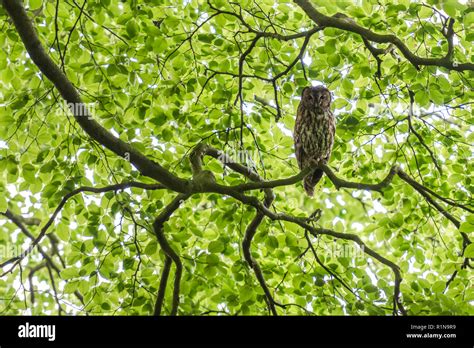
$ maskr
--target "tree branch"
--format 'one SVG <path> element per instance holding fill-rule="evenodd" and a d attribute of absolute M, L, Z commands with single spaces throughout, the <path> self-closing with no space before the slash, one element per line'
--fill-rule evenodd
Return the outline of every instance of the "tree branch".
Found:
<path fill-rule="evenodd" d="M 171 203 L 166 206 L 162 212 L 158 215 L 153 224 L 154 231 L 161 248 L 168 258 L 172 260 L 176 267 L 173 291 L 172 309 L 170 315 L 176 316 L 179 304 L 180 284 L 183 266 L 179 256 L 169 244 L 164 234 L 163 228 L 164 224 L 179 207 L 180 204 L 189 197 L 189 194 L 178 194 Z M 164 296 L 164 288 L 162 292 L 162 287 L 166 287 L 166 282 L 170 266 L 166 267 L 167 260 L 165 260 L 165 264 L 159 291 L 155 308 L 155 314 L 159 315 L 161 311 L 161 306 L 158 301 L 162 301 L 159 296 Z"/>
<path fill-rule="evenodd" d="M 329 17 L 316 10 L 309 0 L 294 0 L 295 3 L 301 7 L 304 11 L 316 24 L 320 26 L 336 28 L 357 34 L 369 41 L 380 43 L 391 43 L 397 47 L 406 59 L 412 63 L 417 69 L 420 66 L 436 66 L 443 67 L 447 69 L 461 72 L 467 70 L 474 71 L 474 63 L 456 63 L 452 61 L 452 54 L 453 48 L 452 41 L 448 40 L 448 51 L 445 57 L 439 58 L 426 58 L 417 56 L 411 52 L 407 46 L 396 36 L 392 34 L 379 34 L 374 32 L 359 25 L 349 17 L 343 18 L 335 16 Z M 451 18 L 450 24 L 451 28 L 454 22 Z"/>
<path fill-rule="evenodd" d="M 375 184 L 371 184 L 347 181 L 343 179 L 338 178 L 331 169 L 331 168 L 324 164 L 320 164 L 312 168 L 308 168 L 303 170 L 298 174 L 288 178 L 269 181 L 264 181 L 247 183 L 231 186 L 229 187 L 238 191 L 246 191 L 265 188 L 272 188 L 291 185 L 300 181 L 312 170 L 317 168 L 323 170 L 337 189 L 344 188 L 351 188 L 358 189 L 381 192 L 384 188 L 388 187 L 399 169 L 397 166 L 393 166 L 386 177 L 380 182 Z"/>
<path fill-rule="evenodd" d="M 156 316 L 160 316 L 163 304 L 168 279 L 170 271 L 172 261 L 170 257 L 166 255 L 165 260 L 160 281 L 158 293 L 155 305 L 154 315 Z"/>
<path fill-rule="evenodd" d="M 416 136 L 422 146 L 426 149 L 430 156 L 432 160 L 440 175 L 442 175 L 442 169 L 438 162 L 438 161 L 433 152 L 425 142 L 421 135 L 415 130 L 412 124 L 413 110 L 414 102 L 414 93 L 410 90 L 408 89 L 409 96 L 410 100 L 410 105 L 408 113 L 408 123 L 410 131 Z"/>
<path fill-rule="evenodd" d="M 30 284 L 31 294 L 31 302 L 34 303 L 33 276 L 35 272 L 44 267 L 47 266 L 50 274 L 51 281 L 54 282 L 52 275 L 50 270 L 52 269 L 59 275 L 61 271 L 55 263 L 52 258 L 54 254 L 54 245 L 53 250 L 50 255 L 44 251 L 42 247 L 38 244 L 38 251 L 43 256 L 44 262 L 32 268 L 32 269 L 28 276 Z M 7 209 L 6 212 L 0 212 L 0 215 L 4 215 L 14 223 L 22 232 L 24 234 L 34 242 L 35 238 L 33 234 L 27 229 L 25 225 L 38 225 L 42 222 L 36 218 L 26 218 L 20 215 L 14 213 Z M 77 289 L 74 294 L 79 300 L 83 305 L 83 297 Z M 3 263 L 2 265 L 9 264 L 8 260 L 7 263 Z M 4 273 L 3 272 L 2 276 L 6 273 L 10 272 L 8 271 Z M 61 257 L 58 255 L 61 261 L 62 261 Z M 14 265 L 10 271 L 15 267 Z M 50 242 L 54 243 L 53 240 Z"/>
<path fill-rule="evenodd" d="M 35 241 L 35 239 L 34 235 L 30 233 L 30 232 L 23 224 L 20 217 L 9 210 L 7 208 L 7 211 L 3 213 L 0 213 L 1 214 L 5 216 L 13 222 L 22 232 L 25 235 L 32 240 Z M 51 267 L 52 268 L 59 274 L 60 270 L 57 265 L 56 265 L 48 254 L 44 251 L 42 247 L 38 245 L 38 250 L 42 256 Z"/>
<path fill-rule="evenodd" d="M 258 227 L 261 223 L 263 221 L 264 215 L 263 213 L 257 211 L 256 215 L 248 226 L 245 232 L 244 238 L 242 242 L 242 248 L 245 260 L 254 271 L 257 279 L 259 283 L 265 294 L 267 300 L 268 306 L 272 314 L 276 316 L 278 314 L 275 307 L 276 303 L 267 285 L 262 271 L 257 260 L 252 256 L 250 248 L 252 240 L 256 233 Z M 275 197 L 271 189 L 264 189 L 265 195 L 263 206 L 269 209 Z M 260 178 L 261 182 L 264 180 Z"/>
<path fill-rule="evenodd" d="M 65 195 L 47 222 L 41 229 L 39 235 L 35 238 L 29 247 L 20 255 L 10 259 L 0 264 L 0 268 L 1 268 L 15 261 L 15 265 L 1 275 L 11 272 L 15 266 L 21 262 L 41 241 L 59 213 L 70 198 L 82 192 L 102 193 L 104 192 L 121 190 L 127 188 L 134 187 L 151 190 L 164 189 L 165 186 L 158 184 L 148 184 L 132 181 L 108 186 L 100 188 L 88 187 L 84 186 L 74 190 Z"/>

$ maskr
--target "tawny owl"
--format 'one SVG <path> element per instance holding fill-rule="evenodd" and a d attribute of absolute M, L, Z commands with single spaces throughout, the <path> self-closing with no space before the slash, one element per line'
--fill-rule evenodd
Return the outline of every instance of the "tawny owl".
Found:
<path fill-rule="evenodd" d="M 312 87 L 307 87 L 303 89 L 301 100 L 297 110 L 294 133 L 295 152 L 299 168 L 302 170 L 315 164 L 321 161 L 325 163 L 329 160 L 333 146 L 335 131 L 335 119 L 333 114 L 330 109 L 331 99 L 331 94 L 328 89 L 323 86 L 316 86 Z M 307 175 L 304 179 L 304 188 L 309 196 L 313 196 L 314 192 L 314 188 L 321 178 L 323 174 L 323 170 L 317 169 Z"/>

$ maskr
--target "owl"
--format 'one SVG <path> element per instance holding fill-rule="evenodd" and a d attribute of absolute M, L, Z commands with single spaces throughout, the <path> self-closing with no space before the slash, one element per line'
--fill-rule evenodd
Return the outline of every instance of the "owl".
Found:
<path fill-rule="evenodd" d="M 302 92 L 301 100 L 297 110 L 294 133 L 294 143 L 296 158 L 300 169 L 303 170 L 314 165 L 319 162 L 327 163 L 330 157 L 334 142 L 335 128 L 335 119 L 333 114 L 330 109 L 331 99 L 331 93 L 325 86 L 314 86 L 312 87 L 305 87 Z M 309 196 L 313 196 L 314 192 L 314 188 L 321 178 L 323 174 L 322 169 L 315 169 L 306 176 L 303 182 L 305 191 Z"/>

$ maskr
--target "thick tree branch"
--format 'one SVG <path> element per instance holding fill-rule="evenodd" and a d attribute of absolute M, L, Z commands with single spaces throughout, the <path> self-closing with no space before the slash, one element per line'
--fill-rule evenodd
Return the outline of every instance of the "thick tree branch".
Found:
<path fill-rule="evenodd" d="M 260 285 L 263 290 L 266 297 L 266 301 L 270 310 L 273 315 L 278 315 L 275 306 L 276 302 L 273 297 L 267 285 L 262 271 L 257 260 L 252 256 L 251 251 L 251 244 L 252 240 L 256 233 L 258 227 L 261 223 L 265 215 L 257 210 L 255 217 L 247 227 L 244 238 L 242 242 L 242 248 L 245 260 L 253 270 Z M 264 205 L 268 208 L 271 204 L 273 200 L 269 200 L 265 199 Z"/>
<path fill-rule="evenodd" d="M 154 231 L 161 248 L 168 258 L 172 260 L 176 267 L 173 291 L 172 309 L 170 315 L 176 316 L 179 304 L 180 284 L 183 266 L 179 256 L 170 245 L 165 236 L 163 230 L 164 224 L 179 207 L 181 203 L 189 197 L 189 194 L 178 194 L 171 203 L 166 206 L 162 212 L 158 215 L 153 224 Z M 164 290 L 160 288 L 165 287 L 169 271 L 169 267 L 166 266 L 167 260 L 166 259 L 159 291 L 155 308 L 155 314 L 158 315 L 161 313 L 161 306 L 159 302 L 162 301 L 161 297 L 164 297 Z"/>
<path fill-rule="evenodd" d="M 383 189 L 389 186 L 394 176 L 399 169 L 397 166 L 392 167 L 385 179 L 380 182 L 375 184 L 371 184 L 347 181 L 337 177 L 331 169 L 326 164 L 320 164 L 314 168 L 319 168 L 323 170 L 337 189 L 344 188 L 350 188 L 373 191 L 382 192 Z M 274 188 L 276 187 L 292 185 L 302 180 L 313 168 L 308 168 L 291 177 L 283 179 L 278 179 L 270 181 L 252 182 L 231 186 L 232 189 L 239 191 L 245 191 L 266 188 Z"/>
<path fill-rule="evenodd" d="M 413 179 L 398 166 L 392 166 L 388 174 L 381 182 L 374 184 L 370 184 L 346 181 L 337 177 L 331 169 L 326 165 L 321 163 L 314 167 L 319 168 L 323 170 L 337 189 L 344 188 L 350 188 L 381 192 L 382 190 L 390 185 L 396 175 L 406 182 L 422 195 L 426 201 L 435 207 L 440 213 L 446 217 L 459 229 L 460 222 L 437 202 L 433 197 L 437 198 L 449 205 L 471 212 L 473 210 L 468 207 L 443 197 Z M 251 190 L 264 189 L 269 189 L 282 186 L 292 185 L 302 180 L 312 168 L 307 168 L 296 175 L 285 179 L 279 179 L 271 181 L 263 181 L 258 174 L 252 171 L 247 167 L 240 164 L 236 163 L 224 153 L 207 145 L 202 144 L 199 151 L 201 155 L 206 154 L 219 160 L 225 165 L 253 181 L 252 182 L 231 186 L 224 186 L 212 182 L 199 188 L 198 192 L 219 192 L 225 194 L 229 192 L 243 192 Z M 471 243 L 469 239 L 465 233 L 461 233 L 465 242 Z M 200 163 L 201 168 L 203 163 Z"/>
<path fill-rule="evenodd" d="M 396 46 L 407 60 L 411 62 L 417 69 L 420 66 L 436 66 L 443 67 L 450 70 L 461 71 L 469 70 L 474 71 L 474 63 L 457 63 L 452 60 L 452 54 L 453 50 L 452 39 L 448 39 L 448 51 L 445 57 L 439 58 L 428 58 L 420 57 L 412 53 L 408 47 L 396 36 L 392 34 L 379 34 L 374 32 L 359 25 L 349 17 L 339 17 L 335 16 L 329 17 L 316 10 L 309 0 L 294 0 L 315 23 L 320 26 L 336 28 L 358 34 L 367 40 L 378 43 L 390 43 Z M 453 22 L 451 19 L 450 23 L 451 31 Z"/>
<path fill-rule="evenodd" d="M 162 310 L 164 298 L 165 296 L 167 283 L 170 271 L 172 261 L 170 257 L 166 255 L 165 260 L 165 262 L 163 268 L 161 277 L 159 287 L 157 298 L 155 304 L 154 316 L 160 316 Z"/>
<path fill-rule="evenodd" d="M 31 269 L 28 275 L 28 279 L 30 286 L 30 300 L 32 305 L 34 305 L 35 301 L 35 292 L 33 282 L 33 278 L 35 273 L 45 267 L 46 267 L 46 261 L 44 261 L 40 263 L 31 268 Z"/>
<path fill-rule="evenodd" d="M 451 60 L 454 52 L 454 39 L 453 41 L 454 35 L 454 30 L 453 28 L 455 20 L 453 18 L 449 18 L 448 22 L 447 23 L 447 27 L 445 31 L 442 31 L 443 35 L 445 36 L 448 43 L 448 50 L 446 56 L 447 59 Z"/>
<path fill-rule="evenodd" d="M 261 223 L 263 221 L 264 215 L 262 212 L 257 211 L 256 215 L 246 229 L 244 238 L 242 242 L 242 248 L 245 260 L 254 271 L 258 281 L 264 292 L 267 300 L 268 306 L 270 310 L 273 315 L 277 315 L 277 312 L 275 306 L 276 303 L 267 285 L 262 271 L 256 259 L 252 256 L 251 251 L 251 244 L 252 240 L 256 233 L 258 227 Z M 264 189 L 265 195 L 263 206 L 269 209 L 275 197 L 271 189 Z"/>
<path fill-rule="evenodd" d="M 179 192 L 187 192 L 189 182 L 172 174 L 166 169 L 157 163 L 148 158 L 131 145 L 116 137 L 93 119 L 86 106 L 82 101 L 80 95 L 76 89 L 57 65 L 52 60 L 44 49 L 30 19 L 29 18 L 22 4 L 21 0 L 4 0 L 3 5 L 13 22 L 30 57 L 40 70 L 55 86 L 63 98 L 71 107 L 75 119 L 80 126 L 90 137 L 104 146 L 119 156 L 127 158 L 138 169 L 142 175 L 150 177 L 156 180 L 172 190 Z"/>

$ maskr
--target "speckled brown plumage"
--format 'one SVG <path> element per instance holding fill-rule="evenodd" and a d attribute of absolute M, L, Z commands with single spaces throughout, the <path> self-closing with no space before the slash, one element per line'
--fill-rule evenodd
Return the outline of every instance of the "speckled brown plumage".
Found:
<path fill-rule="evenodd" d="M 328 89 L 323 86 L 316 86 L 314 87 L 307 87 L 303 89 L 301 100 L 297 110 L 297 115 L 295 123 L 294 136 L 295 152 L 298 164 L 301 170 L 314 165 L 314 163 L 322 161 L 327 163 L 330 157 L 334 141 L 335 129 L 335 119 L 333 114 L 330 109 L 331 99 L 331 95 Z M 309 196 L 313 196 L 314 192 L 314 188 L 321 178 L 323 174 L 323 170 L 314 170 L 304 178 L 304 188 Z"/>

